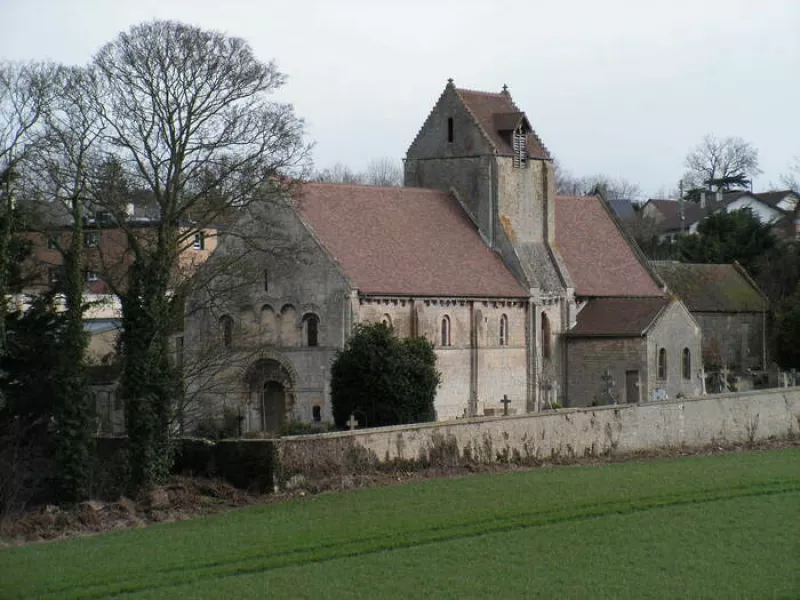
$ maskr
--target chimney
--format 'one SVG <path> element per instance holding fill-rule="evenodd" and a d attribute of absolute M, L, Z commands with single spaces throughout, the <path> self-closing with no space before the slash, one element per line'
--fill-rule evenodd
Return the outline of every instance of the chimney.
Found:
<path fill-rule="evenodd" d="M 722 202 L 723 197 L 723 193 L 721 189 L 718 189 L 715 193 L 715 201 L 718 203 Z"/>
<path fill-rule="evenodd" d="M 700 200 L 699 202 L 701 209 L 705 209 L 706 205 L 706 192 L 701 190 L 700 195 Z"/>

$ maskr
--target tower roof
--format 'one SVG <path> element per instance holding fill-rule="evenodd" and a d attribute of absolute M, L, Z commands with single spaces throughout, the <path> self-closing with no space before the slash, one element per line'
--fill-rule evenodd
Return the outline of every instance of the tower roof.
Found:
<path fill-rule="evenodd" d="M 528 131 L 528 153 L 531 158 L 544 159 L 550 159 L 551 156 L 541 140 L 531 127 L 524 112 L 515 105 L 508 90 L 498 93 L 494 93 L 458 88 L 454 88 L 467 109 L 473 116 L 489 141 L 499 154 L 513 154 L 513 150 L 507 138 L 499 133 L 514 129 L 520 122 L 524 122 Z M 513 122 L 513 127 L 508 126 Z"/>

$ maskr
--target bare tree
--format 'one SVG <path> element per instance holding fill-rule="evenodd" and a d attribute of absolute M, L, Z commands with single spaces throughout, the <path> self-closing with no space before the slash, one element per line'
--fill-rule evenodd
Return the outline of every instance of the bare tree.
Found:
<path fill-rule="evenodd" d="M 269 200 L 272 194 L 283 194 L 283 178 L 304 163 L 308 147 L 302 142 L 303 125 L 289 105 L 270 102 L 267 97 L 286 81 L 273 63 L 261 63 L 244 40 L 174 22 L 154 21 L 133 27 L 102 48 L 92 61 L 100 84 L 94 102 L 105 129 L 101 136 L 107 153 L 114 156 L 136 186 L 150 191 L 161 217 L 145 240 L 121 214 L 112 212 L 115 224 L 125 232 L 134 260 L 121 293 L 123 329 L 121 336 L 123 354 L 122 389 L 126 402 L 126 420 L 130 442 L 133 485 L 147 486 L 164 477 L 169 471 L 169 427 L 173 402 L 181 389 L 173 362 L 169 335 L 174 329 L 176 311 L 190 284 L 173 279 L 182 252 L 226 209 Z"/>
<path fill-rule="evenodd" d="M 387 186 L 401 186 L 403 183 L 403 171 L 401 165 L 396 161 L 390 158 L 384 157 L 370 161 L 364 174 L 364 180 L 368 185 Z"/>
<path fill-rule="evenodd" d="M 782 185 L 786 188 L 800 194 L 800 156 L 795 156 L 786 173 L 781 176 L 780 180 Z"/>
<path fill-rule="evenodd" d="M 0 197 L 3 201 L 0 205 L 0 356 L 6 352 L 5 324 L 7 311 L 8 283 L 10 262 L 8 258 L 14 229 L 14 184 L 27 153 L 38 138 L 41 120 L 54 95 L 53 74 L 57 67 L 48 63 L 15 63 L 4 61 L 0 63 L 0 187 Z"/>
<path fill-rule="evenodd" d="M 740 137 L 728 137 L 719 139 L 710 134 L 704 137 L 701 143 L 691 150 L 685 158 L 685 165 L 688 170 L 684 177 L 684 186 L 686 190 L 694 190 L 727 191 L 731 189 L 746 188 L 752 183 L 752 178 L 763 172 L 759 169 L 758 150 Z"/>
<path fill-rule="evenodd" d="M 601 188 L 609 200 L 630 200 L 636 202 L 642 199 L 642 192 L 639 185 L 622 177 L 615 178 L 607 175 L 601 174 L 579 177 L 574 176 L 556 161 L 554 161 L 555 180 L 556 190 L 558 194 L 579 196 L 597 193 Z"/>
<path fill-rule="evenodd" d="M 312 180 L 325 183 L 334 183 L 361 184 L 365 183 L 363 174 L 352 171 L 349 167 L 341 163 L 336 163 L 333 167 L 318 171 L 311 177 Z"/>

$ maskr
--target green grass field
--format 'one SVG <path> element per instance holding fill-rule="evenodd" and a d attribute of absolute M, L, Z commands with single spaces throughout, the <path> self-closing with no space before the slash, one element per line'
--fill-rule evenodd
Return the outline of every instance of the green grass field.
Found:
<path fill-rule="evenodd" d="M 322 495 L 195 520 L 0 551 L 0 597 L 90 598 L 126 593 L 138 598 L 303 598 L 468 597 L 627 598 L 800 598 L 800 448 L 588 467 L 567 467 L 426 481 L 394 487 Z"/>

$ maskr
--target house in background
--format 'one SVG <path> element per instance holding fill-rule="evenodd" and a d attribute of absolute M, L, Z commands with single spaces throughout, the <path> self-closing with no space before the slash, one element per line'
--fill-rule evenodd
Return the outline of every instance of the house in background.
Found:
<path fill-rule="evenodd" d="M 671 200 L 650 199 L 642 206 L 641 217 L 651 219 L 656 223 L 660 239 L 672 239 L 680 235 L 696 233 L 699 223 L 712 213 L 722 210 L 730 212 L 746 208 L 751 210 L 753 214 L 761 223 L 770 224 L 775 235 L 782 239 L 797 239 L 800 235 L 800 220 L 797 213 L 797 208 L 800 198 L 795 192 L 789 191 L 754 193 L 746 191 L 702 193 L 699 202 Z"/>
<path fill-rule="evenodd" d="M 744 269 L 738 264 L 695 264 L 666 261 L 653 261 L 653 266 L 672 292 L 682 300 L 700 326 L 703 336 L 703 361 L 708 370 L 724 368 L 743 373 L 749 370 L 765 370 L 767 365 L 767 322 L 768 300 Z"/>

